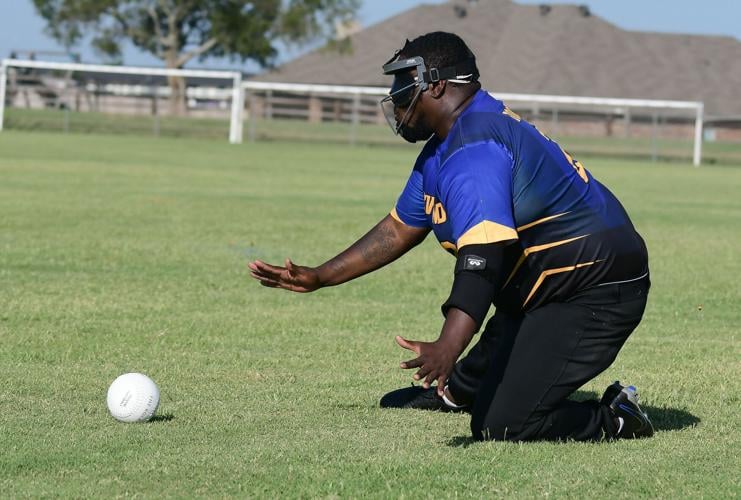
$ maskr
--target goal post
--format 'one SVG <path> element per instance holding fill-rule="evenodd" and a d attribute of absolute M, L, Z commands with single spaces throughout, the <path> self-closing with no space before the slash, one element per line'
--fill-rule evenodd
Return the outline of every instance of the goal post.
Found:
<path fill-rule="evenodd" d="M 129 75 L 149 77 L 175 77 L 220 80 L 227 80 L 231 81 L 230 95 L 231 99 L 230 111 L 229 142 L 234 144 L 242 142 L 243 101 L 242 73 L 234 71 L 193 70 L 185 69 L 175 69 L 86 64 L 49 62 L 41 61 L 9 59 L 3 59 L 0 63 L 0 131 L 3 131 L 8 85 L 8 72 L 10 68 L 16 68 L 30 70 L 41 70 L 86 73 L 90 74 Z"/>
<path fill-rule="evenodd" d="M 6 60 L 2 60 L 0 63 L 0 133 L 3 129 L 6 97 L 7 69 Z"/>

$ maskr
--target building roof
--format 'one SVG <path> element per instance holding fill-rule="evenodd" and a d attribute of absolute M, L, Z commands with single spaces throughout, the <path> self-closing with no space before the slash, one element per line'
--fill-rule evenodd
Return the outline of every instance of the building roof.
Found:
<path fill-rule="evenodd" d="M 484 88 L 496 92 L 653 99 L 696 100 L 705 102 L 707 116 L 741 116 L 741 42 L 732 37 L 656 33 L 624 30 L 590 13 L 586 8 L 573 5 L 520 5 L 507 0 L 452 0 L 444 4 L 421 5 L 356 33 L 350 37 L 350 51 L 343 53 L 326 49 L 317 49 L 256 78 L 263 81 L 389 86 L 389 79 L 382 74 L 380 67 L 405 41 L 427 32 L 440 30 L 456 33 L 466 41 L 476 55 Z"/>

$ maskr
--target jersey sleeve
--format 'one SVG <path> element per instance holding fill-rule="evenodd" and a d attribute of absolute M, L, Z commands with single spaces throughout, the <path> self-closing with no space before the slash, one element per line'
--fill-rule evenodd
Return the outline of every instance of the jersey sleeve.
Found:
<path fill-rule="evenodd" d="M 425 213 L 422 174 L 421 168 L 415 166 L 394 208 L 391 212 L 391 216 L 397 220 L 409 226 L 421 228 L 429 227 L 428 219 Z"/>
<path fill-rule="evenodd" d="M 513 159 L 503 147 L 494 142 L 484 142 L 465 146 L 453 154 L 444 164 L 441 170 L 439 190 L 452 230 L 452 236 L 458 249 L 468 245 L 494 243 L 518 238 L 513 213 L 512 178 Z"/>

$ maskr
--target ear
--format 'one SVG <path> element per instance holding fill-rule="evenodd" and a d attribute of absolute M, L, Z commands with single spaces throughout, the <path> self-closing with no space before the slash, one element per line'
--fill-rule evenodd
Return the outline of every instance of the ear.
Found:
<path fill-rule="evenodd" d="M 429 85 L 428 92 L 431 97 L 438 99 L 444 94 L 447 84 L 447 80 L 439 80 L 439 81 L 427 84 Z"/>

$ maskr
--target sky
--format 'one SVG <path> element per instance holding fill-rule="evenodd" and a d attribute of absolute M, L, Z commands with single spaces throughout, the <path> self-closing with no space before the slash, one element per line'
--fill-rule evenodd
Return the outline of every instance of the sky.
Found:
<path fill-rule="evenodd" d="M 741 41 L 741 0 L 579 0 L 575 1 L 515 0 L 521 4 L 566 3 L 588 5 L 592 13 L 624 29 L 661 32 L 733 36 Z M 45 23 L 36 13 L 31 0 L 0 0 L 0 58 L 7 57 L 12 50 L 62 50 L 59 44 L 43 33 Z M 363 0 L 357 19 L 364 28 L 420 4 L 442 3 L 443 0 Z M 204 62 L 192 62 L 188 67 L 240 69 L 251 73 L 260 70 L 255 64 L 232 62 L 227 59 L 211 59 Z M 138 50 L 132 46 L 124 48 L 124 63 L 128 65 L 161 66 L 161 62 L 152 56 Z M 102 61 L 92 50 L 82 47 L 75 50 L 81 53 L 83 62 L 95 63 Z M 286 61 L 300 54 L 301 50 L 283 48 L 277 62 Z"/>

